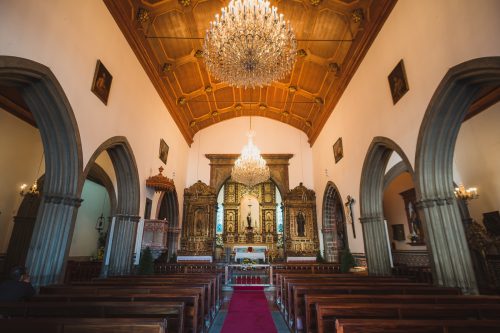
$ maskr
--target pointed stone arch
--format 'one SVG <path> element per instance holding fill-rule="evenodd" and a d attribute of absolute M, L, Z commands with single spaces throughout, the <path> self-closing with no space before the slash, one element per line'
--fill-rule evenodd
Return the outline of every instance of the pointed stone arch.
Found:
<path fill-rule="evenodd" d="M 85 169 L 82 175 L 81 183 L 82 185 L 98 157 L 102 152 L 106 151 L 111 159 L 116 176 L 116 203 L 116 208 L 112 223 L 110 227 L 105 253 L 105 258 L 103 270 L 103 275 L 118 275 L 129 274 L 131 269 L 137 226 L 139 220 L 140 194 L 140 187 L 139 178 L 136 161 L 131 147 L 127 139 L 122 136 L 116 136 L 107 140 L 98 147 L 89 160 Z"/>
<path fill-rule="evenodd" d="M 82 168 L 82 157 L 80 137 L 76 120 L 70 104 L 60 84 L 49 68 L 39 63 L 27 59 L 9 56 L 0 56 L 0 85 L 18 88 L 32 113 L 40 132 L 45 156 L 45 177 L 43 198 L 39 208 L 26 260 L 34 285 L 44 285 L 59 282 L 62 277 L 64 263 L 69 251 L 69 247 L 71 240 L 71 230 L 81 201 L 80 196 L 79 178 Z"/>
<path fill-rule="evenodd" d="M 337 187 L 333 182 L 329 181 L 326 186 L 323 198 L 323 211 L 322 228 L 324 251 L 324 257 L 329 262 L 339 262 L 341 253 L 344 250 L 348 248 L 348 243 L 346 225 L 346 221 L 343 206 L 342 198 Z"/>
<path fill-rule="evenodd" d="M 180 233 L 179 226 L 179 210 L 178 195 L 175 189 L 170 192 L 162 192 L 159 201 L 157 215 L 156 213 L 158 219 L 162 219 L 166 218 L 169 223 L 168 226 L 169 230 L 167 234 L 168 259 L 172 258 L 173 253 L 177 252 Z"/>
<path fill-rule="evenodd" d="M 391 275 L 391 254 L 387 244 L 387 235 L 384 223 L 383 206 L 383 193 L 385 172 L 387 165 L 392 153 L 396 152 L 401 158 L 412 178 L 414 177 L 413 170 L 409 161 L 402 149 L 391 139 L 384 137 L 375 137 L 372 141 L 365 158 L 362 171 L 360 189 L 360 209 L 364 243 L 369 273 L 373 275 Z"/>
<path fill-rule="evenodd" d="M 479 91 L 486 87 L 500 87 L 500 57 L 485 57 L 471 60 L 460 64 L 450 69 L 443 78 L 435 92 L 428 106 L 419 131 L 415 163 L 418 205 L 429 242 L 429 250 L 431 254 L 434 280 L 438 285 L 460 287 L 465 293 L 477 293 L 477 288 L 469 252 L 462 225 L 458 206 L 453 191 L 453 159 L 455 143 L 463 120 L 471 104 L 478 96 Z"/>

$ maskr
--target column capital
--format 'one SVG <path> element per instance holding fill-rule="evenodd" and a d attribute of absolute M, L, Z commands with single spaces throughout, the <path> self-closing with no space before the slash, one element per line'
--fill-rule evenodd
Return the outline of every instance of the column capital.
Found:
<path fill-rule="evenodd" d="M 416 202 L 416 207 L 419 208 L 428 208 L 433 207 L 437 205 L 438 206 L 451 205 L 455 201 L 455 197 L 446 197 L 442 198 L 440 197 L 436 197 L 434 198 L 427 198 Z"/>
<path fill-rule="evenodd" d="M 124 219 L 122 220 L 128 219 L 132 222 L 140 222 L 138 221 L 142 218 L 141 217 L 137 215 L 127 214 L 115 214 L 115 217 L 118 219 Z"/>
<path fill-rule="evenodd" d="M 49 203 L 60 204 L 68 206 L 76 207 L 80 207 L 80 206 L 83 201 L 81 198 L 68 195 L 64 194 L 54 193 L 45 193 L 44 192 L 43 197 L 44 202 Z"/>
<path fill-rule="evenodd" d="M 383 218 L 382 216 L 364 216 L 359 218 L 361 224 L 369 223 L 374 223 L 379 222 L 384 219 Z"/>

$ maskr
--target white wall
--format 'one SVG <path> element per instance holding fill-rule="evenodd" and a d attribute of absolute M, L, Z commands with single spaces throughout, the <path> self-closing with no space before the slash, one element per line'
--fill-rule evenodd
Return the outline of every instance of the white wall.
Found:
<path fill-rule="evenodd" d="M 98 219 L 102 212 L 106 220 L 106 229 L 108 226 L 108 218 L 110 215 L 110 201 L 106 189 L 102 186 L 91 181 L 86 180 L 82 192 L 82 197 L 83 201 L 79 209 L 75 225 L 69 256 L 72 257 L 89 257 L 95 255 L 97 251 L 97 244 L 99 235 L 95 227 Z"/>
<path fill-rule="evenodd" d="M 473 219 L 480 223 L 483 221 L 482 213 L 500 210 L 500 102 L 463 123 L 458 136 L 454 155 L 455 171 L 459 174 L 454 174 L 454 178 L 457 184 L 463 183 L 466 188 L 471 187 L 478 187 L 479 198 L 469 201 L 469 211 Z"/>
<path fill-rule="evenodd" d="M 330 170 L 328 177 L 315 177 L 315 188 L 317 195 L 318 212 L 322 210 L 323 194 L 327 181 L 331 180 L 336 184 L 342 197 L 353 196 L 358 202 L 353 206 L 355 219 L 359 218 L 359 190 L 363 162 L 369 146 L 374 136 L 384 136 L 393 140 L 403 149 L 413 166 L 419 127 L 428 104 L 439 83 L 450 67 L 471 59 L 488 56 L 498 56 L 500 52 L 500 45 L 498 41 L 500 1 L 492 0 L 422 0 L 418 1 L 400 0 L 396 5 L 367 54 L 313 146 L 314 175 L 324 174 L 325 168 Z M 400 59 L 404 59 L 409 85 L 409 92 L 394 106 L 392 102 L 387 77 Z M 338 164 L 334 163 L 331 147 L 338 137 L 343 137 L 344 157 Z M 359 231 L 357 238 L 353 239 L 351 230 L 348 230 L 350 247 L 353 252 L 364 252 L 362 235 Z M 320 227 L 322 214 L 318 214 Z"/>
<path fill-rule="evenodd" d="M 171 178 L 174 172 L 180 203 L 186 182 L 186 170 L 188 145 L 173 121 L 169 113 L 108 10 L 101 0 L 74 1 L 60 0 L 44 1 L 34 0 L 0 1 L 0 42 L 2 55 L 9 55 L 30 59 L 48 66 L 52 71 L 63 88 L 75 114 L 81 138 L 84 167 L 92 154 L 101 143 L 113 136 L 126 136 L 131 146 L 137 163 L 141 185 L 141 206 L 139 214 L 143 214 L 146 192 L 145 179 L 155 173 L 162 163 L 158 158 L 160 137 L 164 139 L 170 147 L 168 161 L 164 173 Z M 90 90 L 96 62 L 99 58 L 113 76 L 108 105 L 104 105 Z"/>
<path fill-rule="evenodd" d="M 44 161 L 42 163 L 39 174 L 37 174 L 43 150 L 41 140 L 38 129 L 20 120 L 4 110 L 0 108 L 0 185 L 0 253 L 6 253 L 14 223 L 13 219 L 16 214 L 22 199 L 20 195 L 20 186 L 27 183 L 28 189 L 33 183 L 33 181 L 43 175 L 45 168 Z"/>
<path fill-rule="evenodd" d="M 261 117 L 252 117 L 252 128 L 256 133 L 253 142 L 260 149 L 261 154 L 282 153 L 289 153 L 295 155 L 290 159 L 289 172 L 289 184 L 291 189 L 303 182 L 304 186 L 312 189 L 313 181 L 312 150 L 309 145 L 306 134 L 293 127 L 277 121 Z M 188 186 L 193 184 L 200 179 L 208 185 L 210 181 L 210 170 L 209 161 L 204 154 L 240 154 L 244 145 L 248 142 L 247 134 L 249 127 L 249 117 L 240 117 L 224 121 L 199 131 L 195 136 L 189 154 L 189 159 L 187 179 Z"/>

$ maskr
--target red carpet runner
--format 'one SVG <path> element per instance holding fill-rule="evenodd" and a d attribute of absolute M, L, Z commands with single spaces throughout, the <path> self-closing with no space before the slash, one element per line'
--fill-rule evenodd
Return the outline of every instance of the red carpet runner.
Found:
<path fill-rule="evenodd" d="M 231 299 L 227 316 L 225 319 L 221 333 L 276 333 L 277 331 L 273 321 L 263 289 L 263 287 L 253 286 L 247 287 L 234 287 L 234 291 Z"/>

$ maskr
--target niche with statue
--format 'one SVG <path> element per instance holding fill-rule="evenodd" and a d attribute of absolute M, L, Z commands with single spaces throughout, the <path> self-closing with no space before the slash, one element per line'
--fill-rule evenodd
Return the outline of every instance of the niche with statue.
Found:
<path fill-rule="evenodd" d="M 285 219 L 284 223 L 285 229 L 285 250 L 287 257 L 315 257 L 319 249 L 319 243 L 317 223 L 316 212 L 316 204 L 315 191 L 306 188 L 301 182 L 300 185 L 288 192 L 284 199 L 285 213 Z"/>

